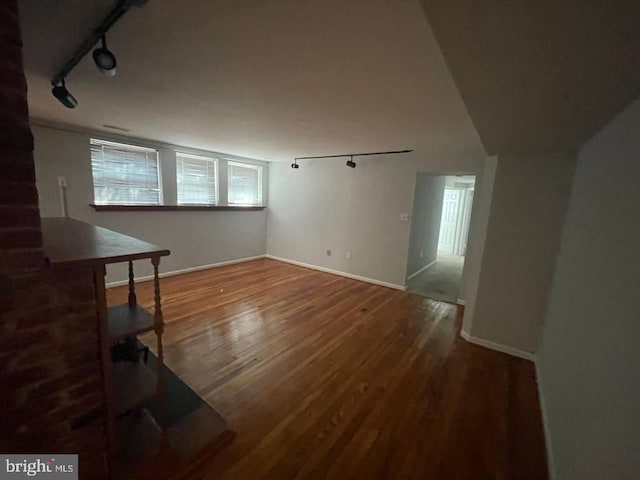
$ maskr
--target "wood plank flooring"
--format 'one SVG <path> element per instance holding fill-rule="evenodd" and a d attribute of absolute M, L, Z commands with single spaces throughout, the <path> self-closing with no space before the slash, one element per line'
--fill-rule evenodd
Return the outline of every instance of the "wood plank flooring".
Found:
<path fill-rule="evenodd" d="M 470 344 L 459 337 L 461 318 L 459 307 L 415 295 L 279 262 L 265 259 L 167 278 L 161 281 L 165 330 L 165 360 L 172 370 L 223 415 L 237 435 L 233 443 L 207 461 L 189 478 L 249 480 L 270 479 L 544 479 L 548 477 L 533 363 Z M 151 281 L 138 285 L 138 301 L 148 308 L 153 306 Z M 126 286 L 109 290 L 110 305 L 126 302 Z"/>

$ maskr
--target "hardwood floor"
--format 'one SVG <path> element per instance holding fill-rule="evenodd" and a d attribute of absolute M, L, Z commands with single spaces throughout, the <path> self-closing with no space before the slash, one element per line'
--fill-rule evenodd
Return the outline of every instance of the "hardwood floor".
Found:
<path fill-rule="evenodd" d="M 461 313 L 456 306 L 430 300 L 420 296 L 266 259 L 162 279 L 161 284 L 165 322 L 165 359 L 170 368 L 224 416 L 237 435 L 233 443 L 202 465 L 192 479 L 437 479 L 546 479 L 547 469 L 533 363 L 466 343 L 459 335 Z M 152 307 L 151 281 L 138 286 L 138 300 L 146 307 Z M 126 287 L 109 290 L 109 303 L 126 302 Z"/>

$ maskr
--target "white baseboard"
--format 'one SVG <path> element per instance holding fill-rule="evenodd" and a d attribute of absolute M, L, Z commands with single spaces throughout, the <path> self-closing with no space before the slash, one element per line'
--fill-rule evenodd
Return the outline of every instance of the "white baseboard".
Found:
<path fill-rule="evenodd" d="M 431 267 L 436 264 L 437 260 L 435 260 L 433 261 L 407 277 L 407 280 L 409 280 L 414 277 Z"/>
<path fill-rule="evenodd" d="M 466 305 L 466 300 L 459 298 L 458 298 L 456 302 L 459 305 L 464 305 L 462 306 Z"/>
<path fill-rule="evenodd" d="M 472 336 L 467 332 L 461 329 L 460 335 L 468 342 L 510 355 L 535 362 L 535 354 L 530 352 L 523 351 L 515 348 L 500 344 L 487 340 Z"/>
<path fill-rule="evenodd" d="M 537 362 L 535 362 L 536 379 L 539 401 L 541 412 L 545 442 L 547 461 L 550 480 L 554 480 L 557 478 L 552 447 L 550 432 L 548 426 L 548 422 L 547 409 L 543 392 L 540 380 L 540 373 Z"/>
<path fill-rule="evenodd" d="M 360 276 L 327 268 L 301 262 L 267 254 L 266 257 L 275 260 L 291 264 L 340 276 L 382 286 L 399 290 L 405 291 L 407 287 L 366 277 Z"/>
<path fill-rule="evenodd" d="M 211 264 L 193 267 L 167 272 L 160 273 L 158 277 L 163 278 L 193 272 L 235 264 L 242 263 L 263 258 L 267 255 L 257 255 L 259 256 L 247 257 Z M 120 281 L 110 282 L 106 284 L 106 288 L 110 288 L 129 284 L 127 279 Z M 154 276 L 150 275 L 149 276 L 137 277 L 135 278 L 135 282 L 142 282 L 152 280 Z"/>

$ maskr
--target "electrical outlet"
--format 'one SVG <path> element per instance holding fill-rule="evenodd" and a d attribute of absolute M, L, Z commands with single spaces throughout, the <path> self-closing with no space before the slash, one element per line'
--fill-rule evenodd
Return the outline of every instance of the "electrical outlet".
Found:
<path fill-rule="evenodd" d="M 351 252 L 349 251 L 347 251 L 345 255 L 347 260 L 351 260 L 352 256 Z"/>
<path fill-rule="evenodd" d="M 273 239 L 271 238 L 268 239 L 268 244 L 271 245 L 273 244 Z"/>
<path fill-rule="evenodd" d="M 332 252 L 332 250 L 331 249 L 327 249 L 326 252 L 327 256 L 331 256 Z"/>
<path fill-rule="evenodd" d="M 63 187 L 67 187 L 67 178 L 63 176 L 57 176 L 58 186 Z"/>
<path fill-rule="evenodd" d="M 409 214 L 407 213 L 401 213 L 400 216 L 400 221 L 407 222 L 409 219 Z"/>
<path fill-rule="evenodd" d="M 419 254 L 419 258 L 423 258 L 423 251 L 420 251 Z"/>

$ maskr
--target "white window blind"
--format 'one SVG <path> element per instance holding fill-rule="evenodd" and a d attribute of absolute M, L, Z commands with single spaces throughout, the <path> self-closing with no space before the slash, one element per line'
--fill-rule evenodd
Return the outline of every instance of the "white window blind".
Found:
<path fill-rule="evenodd" d="M 262 167 L 254 165 L 229 161 L 228 164 L 228 203 L 231 205 L 262 205 Z"/>
<path fill-rule="evenodd" d="M 159 176 L 158 151 L 149 148 L 91 139 L 90 143 L 95 203 L 104 205 L 113 204 L 127 204 L 131 205 L 144 204 L 157 205 L 161 203 L 161 197 Z"/>
<path fill-rule="evenodd" d="M 181 153 L 176 153 L 177 200 L 179 204 L 198 204 L 215 205 L 217 202 L 217 163 L 215 159 L 201 156 Z"/>

